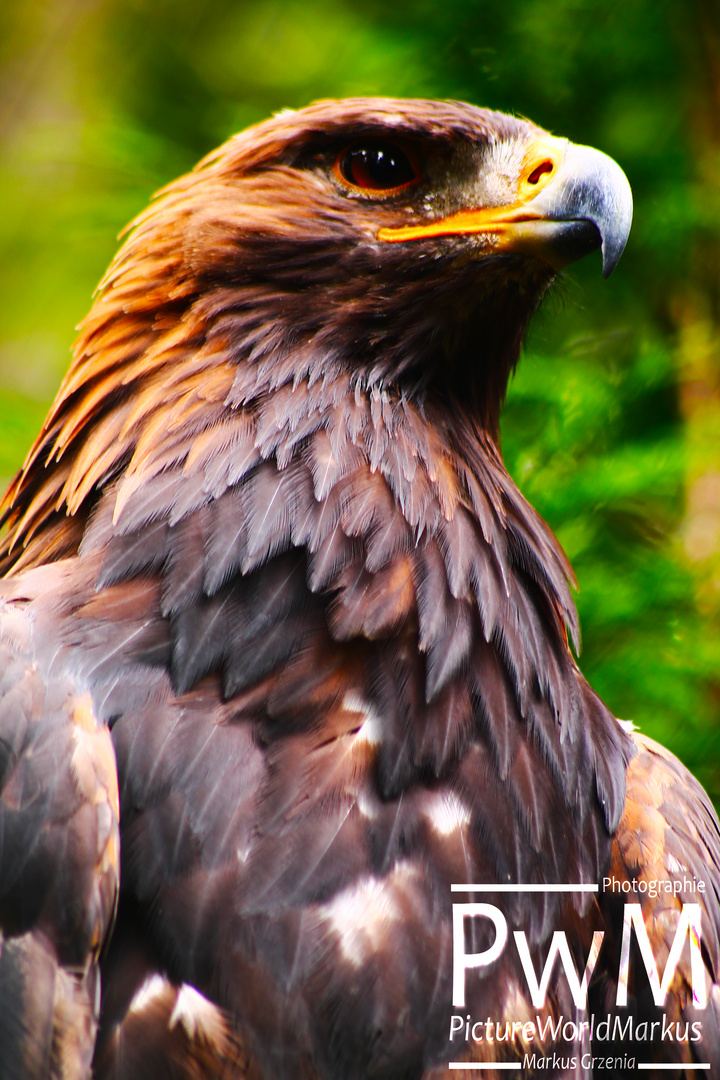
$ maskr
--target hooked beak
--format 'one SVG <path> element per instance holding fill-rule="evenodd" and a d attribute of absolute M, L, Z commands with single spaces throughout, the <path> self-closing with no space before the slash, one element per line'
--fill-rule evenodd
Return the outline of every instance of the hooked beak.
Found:
<path fill-rule="evenodd" d="M 463 210 L 421 225 L 379 229 L 378 240 L 394 243 L 439 236 L 481 234 L 487 237 L 488 251 L 524 253 L 540 258 L 558 270 L 596 249 L 601 248 L 604 277 L 609 276 L 625 248 L 632 220 L 632 196 L 630 186 L 622 169 L 607 155 L 590 147 L 578 146 L 551 136 L 543 136 L 534 142 L 526 157 L 518 187 L 518 198 L 509 205 Z"/>

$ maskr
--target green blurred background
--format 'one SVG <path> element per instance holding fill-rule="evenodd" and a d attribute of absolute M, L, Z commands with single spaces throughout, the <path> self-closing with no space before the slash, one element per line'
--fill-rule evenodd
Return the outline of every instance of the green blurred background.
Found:
<path fill-rule="evenodd" d="M 408 0 L 351 2 L 318 0 L 17 0 L 0 11 L 0 470 L 4 484 L 22 461 L 69 360 L 73 332 L 114 249 L 118 232 L 156 190 L 233 132 L 283 107 L 301 106 L 318 97 L 360 94 L 454 97 L 525 115 L 558 134 L 600 147 L 622 163 L 635 190 L 636 219 L 628 250 L 610 281 L 602 282 L 598 255 L 571 269 L 536 321 L 508 399 L 503 436 L 506 462 L 526 495 L 549 521 L 576 566 L 584 640 L 582 668 L 612 709 L 675 749 L 720 802 L 720 8 L 717 0 Z"/>

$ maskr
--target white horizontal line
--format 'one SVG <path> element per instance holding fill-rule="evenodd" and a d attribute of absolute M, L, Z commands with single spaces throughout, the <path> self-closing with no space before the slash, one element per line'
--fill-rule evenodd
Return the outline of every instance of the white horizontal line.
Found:
<path fill-rule="evenodd" d="M 492 1063 L 474 1062 L 449 1062 L 449 1070 L 463 1070 L 467 1071 L 480 1069 L 495 1070 L 521 1070 L 521 1062 L 496 1062 Z M 710 1070 L 710 1063 L 685 1064 L 671 1063 L 642 1063 L 638 1062 L 636 1066 L 637 1070 L 675 1070 L 679 1068 L 686 1071 L 695 1070 Z"/>
<path fill-rule="evenodd" d="M 478 1069 L 501 1070 L 521 1070 L 521 1063 L 503 1062 L 488 1063 L 476 1062 L 449 1062 L 449 1069 L 454 1070 L 471 1070 Z"/>
<path fill-rule="evenodd" d="M 648 1063 L 638 1062 L 636 1066 L 637 1070 L 679 1070 L 687 1071 L 696 1070 L 710 1070 L 710 1063 L 681 1064 L 675 1063 Z"/>
<path fill-rule="evenodd" d="M 599 886 L 595 884 L 567 884 L 558 883 L 554 884 L 451 884 L 451 892 L 496 892 L 515 893 L 595 892 L 599 891 Z"/>

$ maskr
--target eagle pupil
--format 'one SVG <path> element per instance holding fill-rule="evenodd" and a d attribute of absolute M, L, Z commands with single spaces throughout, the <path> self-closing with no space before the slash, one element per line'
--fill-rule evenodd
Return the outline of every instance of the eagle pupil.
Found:
<path fill-rule="evenodd" d="M 399 147 L 383 144 L 369 144 L 351 149 L 341 158 L 340 171 L 343 178 L 356 187 L 372 191 L 388 191 L 402 187 L 416 180 L 416 173 L 406 154 Z"/>

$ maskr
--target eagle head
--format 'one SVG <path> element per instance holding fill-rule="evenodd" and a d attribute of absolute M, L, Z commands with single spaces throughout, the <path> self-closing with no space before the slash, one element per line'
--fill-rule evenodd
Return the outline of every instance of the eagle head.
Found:
<path fill-rule="evenodd" d="M 42 432 L 3 506 L 10 527 L 4 551 L 30 540 L 40 526 L 89 509 L 96 491 L 146 449 L 159 416 L 187 397 L 189 377 L 206 402 L 236 408 L 304 378 L 364 390 L 393 388 L 405 399 L 423 401 L 429 394 L 470 404 L 481 428 L 497 443 L 499 410 L 529 319 L 560 267 L 600 247 L 606 276 L 616 264 L 626 242 L 632 215 L 631 191 L 622 170 L 604 154 L 551 135 L 527 121 L 461 103 L 361 98 L 319 102 L 301 111 L 286 111 L 230 139 L 187 175 L 165 188 L 131 226 L 130 234 L 101 283 L 95 305 L 83 325 L 72 366 Z M 80 533 L 65 522 L 57 553 L 78 542 Z M 46 463 L 42 485 L 33 466 L 42 458 Z M 207 404 L 205 419 L 215 423 L 216 411 Z"/>

